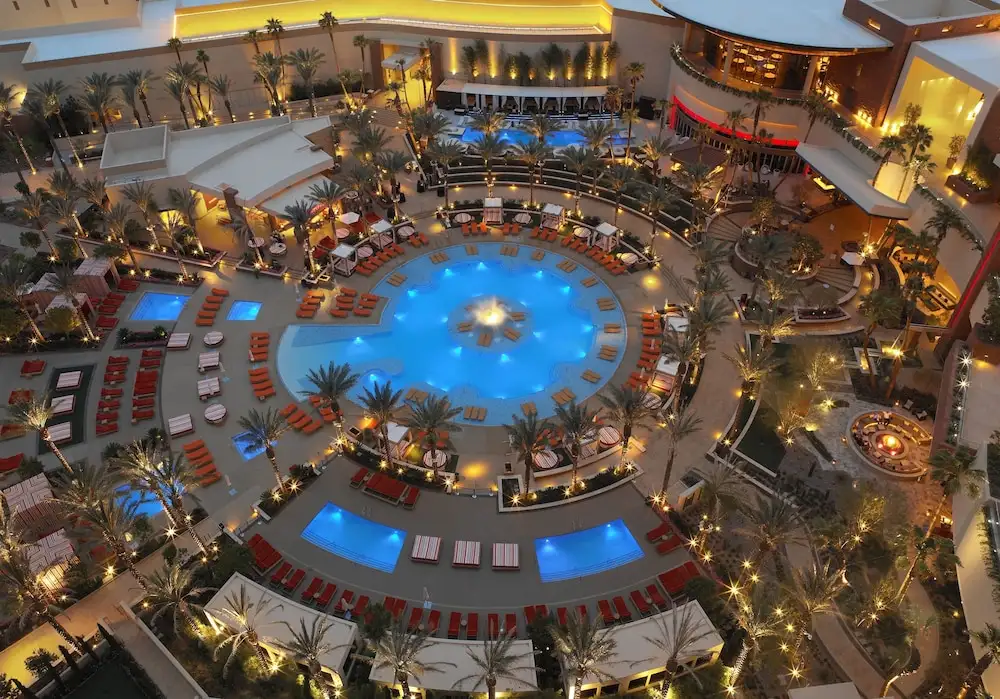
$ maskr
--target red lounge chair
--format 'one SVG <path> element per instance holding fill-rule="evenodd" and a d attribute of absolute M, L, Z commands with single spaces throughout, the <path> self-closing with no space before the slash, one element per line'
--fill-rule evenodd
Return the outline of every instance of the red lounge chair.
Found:
<path fill-rule="evenodd" d="M 561 627 L 566 627 L 568 622 L 568 613 L 566 607 L 558 607 L 556 616 L 557 616 L 558 625 Z"/>
<path fill-rule="evenodd" d="M 270 582 L 272 586 L 277 586 L 282 583 L 291 571 L 293 566 L 285 560 L 270 578 Z"/>
<path fill-rule="evenodd" d="M 300 568 L 295 571 L 288 580 L 284 583 L 284 587 L 287 592 L 291 592 L 295 590 L 305 577 L 305 571 Z"/>
<path fill-rule="evenodd" d="M 369 597 L 366 595 L 361 595 L 358 599 L 351 615 L 355 618 L 361 618 L 366 612 L 369 601 Z"/>
<path fill-rule="evenodd" d="M 408 631 L 411 633 L 417 631 L 422 620 L 423 613 L 423 609 L 419 607 L 416 607 L 411 610 L 407 626 Z"/>
<path fill-rule="evenodd" d="M 438 631 L 440 620 L 440 610 L 432 610 L 428 616 L 427 631 L 429 635 L 435 635 Z"/>
<path fill-rule="evenodd" d="M 162 357 L 163 351 L 159 349 L 143 349 L 141 355 L 142 358 L 157 358 Z"/>
<path fill-rule="evenodd" d="M 516 614 L 510 613 L 505 614 L 505 621 L 504 625 L 506 634 L 517 637 L 517 621 Z"/>
<path fill-rule="evenodd" d="M 581 604 L 577 606 L 576 610 L 579 617 L 583 620 L 587 620 L 589 617 L 588 611 L 586 605 Z"/>
<path fill-rule="evenodd" d="M 657 607 L 657 609 L 661 611 L 665 610 L 668 606 L 655 584 L 651 584 L 646 587 L 646 592 L 653 605 Z"/>
<path fill-rule="evenodd" d="M 211 288 L 211 296 L 225 297 L 229 295 L 229 290 L 222 288 Z"/>
<path fill-rule="evenodd" d="M 466 631 L 467 640 L 476 640 L 478 636 L 478 613 L 470 613 L 468 616 Z"/>
<path fill-rule="evenodd" d="M 116 399 L 111 400 L 103 400 L 99 401 L 98 410 L 109 410 L 116 409 L 120 407 L 120 401 Z"/>
<path fill-rule="evenodd" d="M 149 419 L 152 419 L 154 416 L 154 410 L 133 410 L 132 415 L 132 422 L 135 423 Z"/>
<path fill-rule="evenodd" d="M 112 398 L 121 397 L 123 393 L 122 389 L 110 388 L 102 388 L 101 393 L 101 398 Z"/>
<path fill-rule="evenodd" d="M 523 609 L 526 622 L 527 626 L 533 624 L 536 618 L 536 608 L 533 606 L 525 606 Z"/>
<path fill-rule="evenodd" d="M 133 398 L 133 408 L 143 408 L 154 407 L 155 399 L 151 397 L 141 397 L 137 398 Z"/>
<path fill-rule="evenodd" d="M 652 612 L 649 604 L 645 599 L 640 591 L 637 590 L 630 593 L 630 597 L 634 605 L 641 616 L 647 616 Z"/>
<path fill-rule="evenodd" d="M 315 601 L 316 605 L 319 609 L 325 609 L 330 603 L 338 587 L 333 583 L 327 583 L 327 584 L 323 591 Z"/>
<path fill-rule="evenodd" d="M 129 362 L 129 356 L 117 356 L 113 355 L 108 357 L 107 364 L 110 365 L 114 365 L 123 364 L 127 365 Z"/>
<path fill-rule="evenodd" d="M 98 424 L 95 431 L 97 436 L 103 436 L 115 433 L 118 431 L 118 422 L 108 422 L 106 423 Z"/>
<path fill-rule="evenodd" d="M 495 613 L 489 613 L 487 619 L 488 638 L 493 639 L 498 638 L 500 626 L 499 615 Z"/>
<path fill-rule="evenodd" d="M 674 550 L 683 544 L 683 540 L 675 534 L 671 534 L 668 538 L 660 543 L 656 547 L 657 553 L 664 555 Z"/>
<path fill-rule="evenodd" d="M 103 329 L 110 330 L 115 328 L 120 320 L 116 317 L 112 316 L 99 316 L 96 324 L 99 329 Z"/>
<path fill-rule="evenodd" d="M 361 486 L 368 477 L 370 473 L 368 469 L 361 467 L 355 474 L 352 478 L 350 482 L 351 487 L 358 488 Z"/>
<path fill-rule="evenodd" d="M 409 509 L 413 509 L 419 497 L 420 492 L 418 488 L 411 485 L 401 501 L 404 508 Z"/>
<path fill-rule="evenodd" d="M 126 299 L 126 295 L 113 292 L 109 292 L 106 297 L 108 299 L 121 303 Z"/>
<path fill-rule="evenodd" d="M 97 422 L 110 422 L 118 420 L 118 411 L 112 410 L 111 411 L 97 412 Z"/>
<path fill-rule="evenodd" d="M 313 578 L 310 583 L 302 594 L 302 602 L 310 603 L 322 586 L 323 582 L 319 576 Z"/>
<path fill-rule="evenodd" d="M 461 614 L 458 612 L 452 612 L 449 619 L 449 623 L 447 635 L 449 639 L 458 639 L 461 622 Z"/>
<path fill-rule="evenodd" d="M 663 522 L 658 526 L 646 533 L 646 537 L 648 542 L 655 542 L 663 538 L 670 530 L 670 526 L 667 522 Z"/>
<path fill-rule="evenodd" d="M 19 453 L 12 456 L 0 458 L 0 473 L 7 473 L 16 470 L 20 467 L 24 457 L 24 453 Z"/>
<path fill-rule="evenodd" d="M 602 599 L 598 601 L 598 609 L 606 626 L 614 624 L 616 620 L 612 611 L 611 607 L 607 601 Z"/>
<path fill-rule="evenodd" d="M 631 614 L 622 596 L 613 597 L 613 605 L 621 621 L 631 621 Z"/>
<path fill-rule="evenodd" d="M 263 538 L 261 534 L 255 533 L 246 543 L 247 547 L 252 550 L 256 548 L 256 546 L 262 542 Z"/>

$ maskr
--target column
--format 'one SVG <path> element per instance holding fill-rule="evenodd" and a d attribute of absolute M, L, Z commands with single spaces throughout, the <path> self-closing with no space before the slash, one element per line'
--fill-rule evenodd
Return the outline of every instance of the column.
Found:
<path fill-rule="evenodd" d="M 803 85 L 802 95 L 806 96 L 810 93 L 812 85 L 815 79 L 819 60 L 818 56 L 815 55 L 810 58 L 810 62 L 804 86 Z"/>
<path fill-rule="evenodd" d="M 1000 271 L 1000 226 L 998 226 L 987 246 L 979 262 L 959 300 L 948 323 L 948 334 L 939 342 L 935 352 L 941 358 L 945 357 L 954 340 L 964 340 L 968 338 L 972 325 L 970 314 L 971 309 L 983 288 L 987 279 L 991 274 Z"/>
<path fill-rule="evenodd" d="M 683 36 L 681 45 L 682 47 L 682 51 L 687 51 L 692 32 L 692 25 L 689 23 L 685 23 L 684 28 Z"/>
<path fill-rule="evenodd" d="M 722 80 L 721 81 L 723 85 L 727 84 L 731 69 L 734 51 L 732 42 L 727 40 L 724 44 L 726 52 L 724 63 Z"/>

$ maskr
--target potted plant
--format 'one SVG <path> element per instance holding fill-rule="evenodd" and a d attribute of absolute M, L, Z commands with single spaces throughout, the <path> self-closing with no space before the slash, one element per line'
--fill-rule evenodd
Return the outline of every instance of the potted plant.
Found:
<path fill-rule="evenodd" d="M 961 135 L 954 135 L 950 140 L 948 146 L 948 157 L 946 161 L 946 169 L 951 170 L 957 162 L 959 154 L 961 153 L 965 146 L 966 142 L 966 137 Z"/>

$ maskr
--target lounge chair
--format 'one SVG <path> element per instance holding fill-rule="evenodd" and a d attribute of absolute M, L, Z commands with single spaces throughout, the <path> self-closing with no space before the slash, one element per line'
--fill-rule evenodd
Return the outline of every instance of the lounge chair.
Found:
<path fill-rule="evenodd" d="M 272 575 L 270 579 L 270 584 L 275 587 L 281 584 L 292 570 L 292 564 L 286 561 L 281 563 L 281 565 Z"/>
<path fill-rule="evenodd" d="M 330 603 L 337 589 L 336 584 L 328 582 L 322 593 L 315 600 L 316 605 L 320 610 L 325 609 Z"/>

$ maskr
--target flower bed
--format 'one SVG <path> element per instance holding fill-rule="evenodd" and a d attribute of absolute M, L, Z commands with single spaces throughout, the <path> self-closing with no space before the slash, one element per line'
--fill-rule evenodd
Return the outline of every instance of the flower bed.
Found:
<path fill-rule="evenodd" d="M 125 327 L 119 328 L 116 338 L 115 349 L 129 349 L 165 346 L 168 338 L 168 333 L 165 327 L 161 326 L 156 326 L 150 331 L 135 331 Z"/>
<path fill-rule="evenodd" d="M 576 490 L 571 493 L 565 486 L 551 486 L 531 491 L 527 494 L 521 493 L 518 479 L 510 476 L 501 479 L 501 504 L 506 509 L 526 509 L 543 505 L 568 502 L 620 484 L 636 477 L 638 471 L 634 468 L 620 470 L 610 468 L 604 469 L 589 478 L 580 480 Z"/>
<path fill-rule="evenodd" d="M 394 478 L 414 486 L 430 490 L 443 491 L 448 487 L 448 482 L 455 483 L 460 479 L 457 473 L 458 454 L 451 454 L 444 468 L 439 469 L 439 473 L 447 473 L 448 477 L 433 480 L 432 471 L 409 465 L 401 465 L 398 461 L 394 461 L 393 466 L 394 470 L 391 474 Z M 345 450 L 344 455 L 351 460 L 373 470 L 388 470 L 381 467 L 384 457 L 377 451 L 373 452 L 363 448 L 357 448 Z"/>
<path fill-rule="evenodd" d="M 318 479 L 319 474 L 310 468 L 294 465 L 289 468 L 290 477 L 285 480 L 285 492 L 279 495 L 276 489 L 269 489 L 263 492 L 259 501 L 256 505 L 256 509 L 266 515 L 268 519 L 272 518 L 283 509 L 309 486 Z"/>

